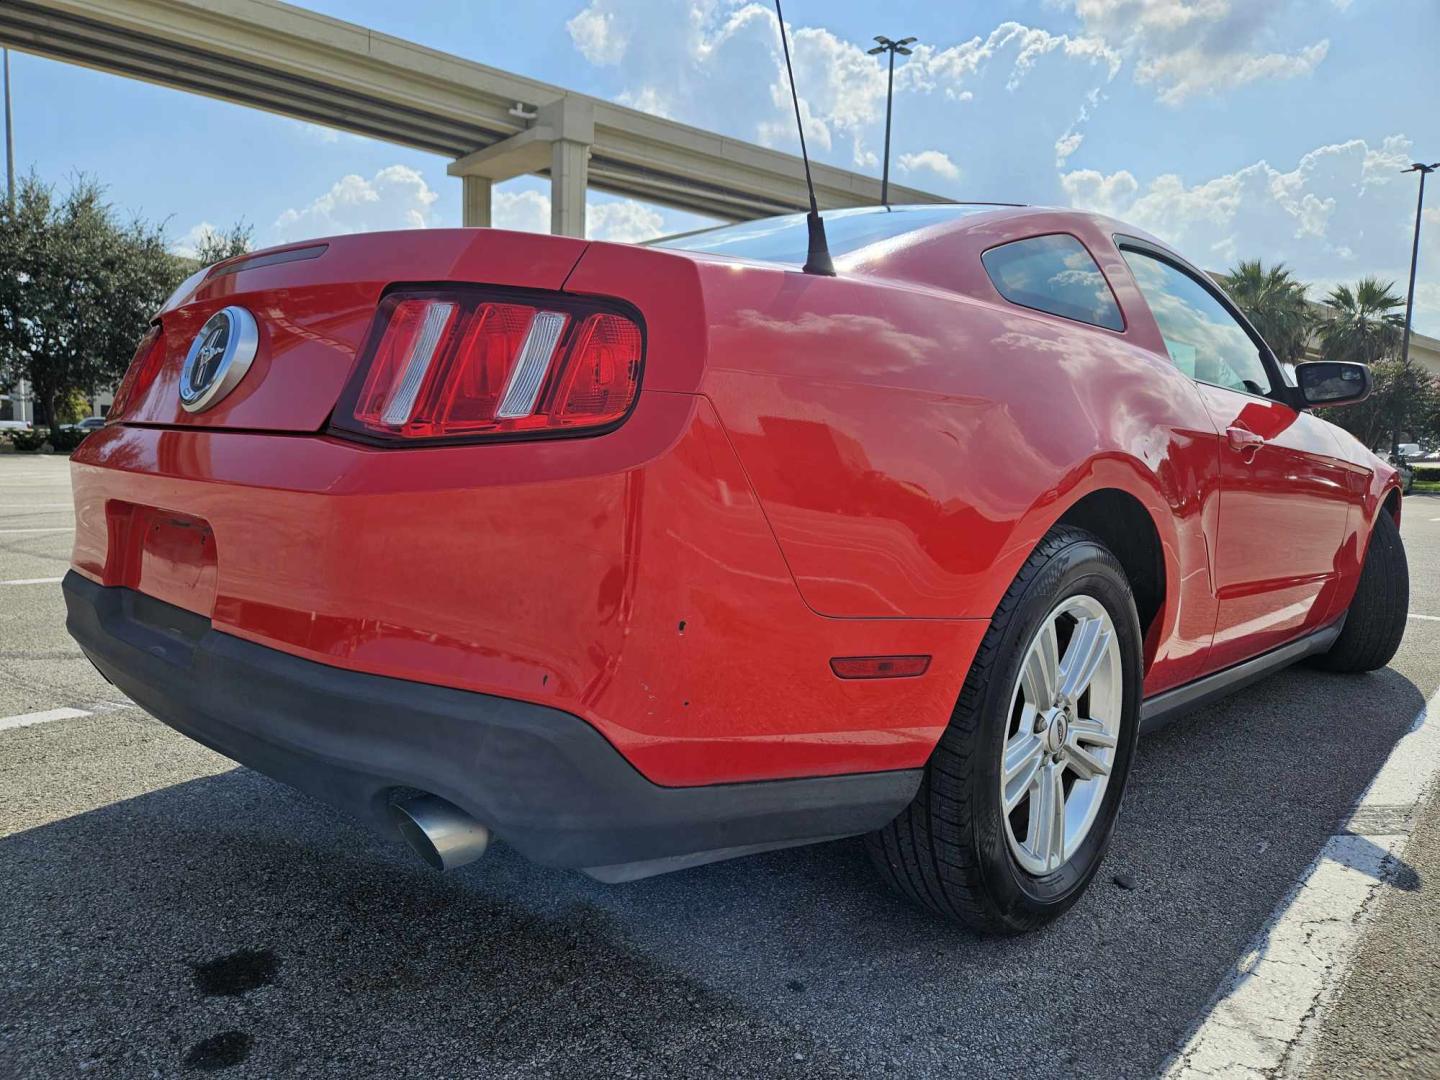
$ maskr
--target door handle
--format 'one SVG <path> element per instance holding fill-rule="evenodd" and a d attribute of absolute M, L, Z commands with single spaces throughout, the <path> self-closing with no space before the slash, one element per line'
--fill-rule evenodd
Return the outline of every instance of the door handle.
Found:
<path fill-rule="evenodd" d="M 1232 448 L 1244 455 L 1253 455 L 1265 442 L 1263 437 L 1242 427 L 1230 426 L 1227 430 L 1227 439 Z"/>

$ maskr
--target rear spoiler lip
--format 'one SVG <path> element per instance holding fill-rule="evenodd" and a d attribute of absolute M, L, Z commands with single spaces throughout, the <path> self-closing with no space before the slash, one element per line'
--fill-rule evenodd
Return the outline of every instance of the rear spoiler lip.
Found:
<path fill-rule="evenodd" d="M 329 247 L 329 243 L 323 241 L 289 248 L 273 249 L 250 253 L 212 265 L 206 272 L 203 280 L 208 281 L 220 276 L 290 262 L 314 259 L 323 256 Z"/>

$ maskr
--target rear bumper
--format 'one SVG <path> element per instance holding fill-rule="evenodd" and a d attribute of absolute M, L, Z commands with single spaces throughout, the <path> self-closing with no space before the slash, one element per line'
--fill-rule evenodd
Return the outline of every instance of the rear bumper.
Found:
<path fill-rule="evenodd" d="M 133 589 L 207 619 L 217 632 L 333 668 L 536 704 L 583 720 L 657 786 L 696 786 L 919 768 L 940 737 L 987 623 L 983 620 L 825 618 L 805 605 L 715 412 L 702 397 L 646 391 L 629 422 L 601 437 L 384 451 L 325 437 L 111 425 L 86 439 L 71 460 L 76 515 L 73 567 L 95 584 Z M 832 656 L 913 655 L 935 658 L 923 679 L 842 680 L 829 668 Z"/>
<path fill-rule="evenodd" d="M 591 870 L 616 880 L 760 849 L 866 832 L 886 823 L 906 805 L 919 785 L 919 769 L 680 788 L 659 786 L 644 778 L 594 727 L 572 714 L 534 703 L 336 668 L 240 639 L 212 628 L 210 620 L 127 588 L 100 586 L 71 571 L 64 580 L 68 630 L 103 674 L 153 716 L 205 745 L 388 831 L 387 805 L 398 790 L 417 789 L 437 794 L 467 811 L 522 854 L 542 864 Z"/>

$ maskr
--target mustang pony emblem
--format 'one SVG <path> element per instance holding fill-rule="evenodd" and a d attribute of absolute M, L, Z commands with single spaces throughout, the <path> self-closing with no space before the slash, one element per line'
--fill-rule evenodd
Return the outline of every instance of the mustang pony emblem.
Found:
<path fill-rule="evenodd" d="M 182 370 L 178 391 L 182 407 L 192 413 L 203 411 L 215 405 L 233 390 L 248 370 L 258 348 L 258 328 L 254 318 L 246 308 L 231 305 L 208 318 L 192 343 Z"/>

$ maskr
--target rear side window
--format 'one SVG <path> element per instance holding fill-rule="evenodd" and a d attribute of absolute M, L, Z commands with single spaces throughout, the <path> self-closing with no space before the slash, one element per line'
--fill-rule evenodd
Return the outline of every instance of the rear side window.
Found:
<path fill-rule="evenodd" d="M 1015 241 L 988 250 L 981 255 L 984 268 L 999 293 L 1011 303 L 1117 331 L 1125 327 L 1120 309 L 1101 271 L 1087 250 L 1075 237 L 1064 234 L 1053 234 Z"/>

